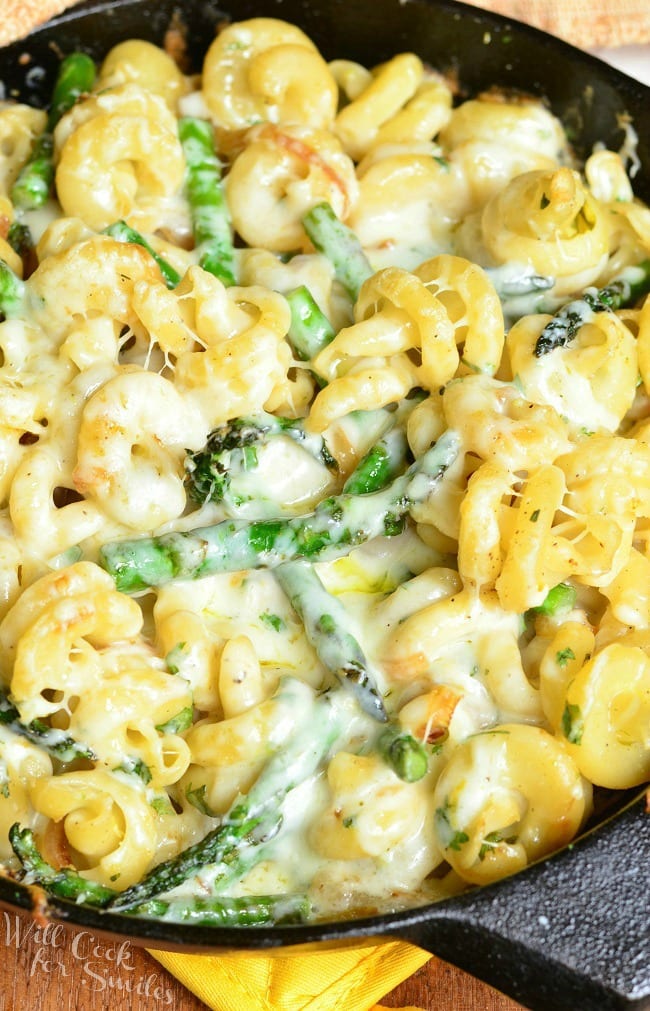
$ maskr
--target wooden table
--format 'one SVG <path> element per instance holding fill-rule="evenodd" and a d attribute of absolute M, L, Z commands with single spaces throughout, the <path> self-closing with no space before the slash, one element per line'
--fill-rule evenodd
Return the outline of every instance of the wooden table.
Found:
<path fill-rule="evenodd" d="M 164 1011 L 205 1011 L 206 1006 L 167 972 L 147 952 L 125 942 L 122 946 L 94 937 L 86 931 L 73 931 L 62 926 L 50 927 L 44 936 L 35 937 L 28 916 L 0 911 L 0 936 L 5 956 L 0 959 L 0 1011 Z M 431 1011 L 522 1011 L 520 1006 L 466 974 L 436 959 L 432 960 L 382 1000 L 383 1005 L 394 1008 L 412 1005 Z M 256 1011 L 252 1007 L 241 1011 Z"/>

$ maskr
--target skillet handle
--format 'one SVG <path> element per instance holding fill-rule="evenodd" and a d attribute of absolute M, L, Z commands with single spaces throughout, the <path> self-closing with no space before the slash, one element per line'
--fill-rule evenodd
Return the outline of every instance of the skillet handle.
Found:
<path fill-rule="evenodd" d="M 399 935 L 490 984 L 534 1011 L 634 1011 L 650 1008 L 650 814 L 641 800 L 566 850 L 506 880 L 427 909 L 421 919 L 399 928 Z"/>

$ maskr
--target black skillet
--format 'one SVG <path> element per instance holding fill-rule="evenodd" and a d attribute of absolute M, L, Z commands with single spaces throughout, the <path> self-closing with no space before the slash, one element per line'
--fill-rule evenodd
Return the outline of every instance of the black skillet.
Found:
<path fill-rule="evenodd" d="M 500 883 L 413 911 L 310 926 L 226 929 L 180 926 L 108 914 L 53 899 L 50 915 L 69 924 L 154 947 L 195 952 L 341 946 L 384 938 L 404 938 L 469 972 L 536 1011 L 609 1011 L 613 1009 L 650 1009 L 650 819 L 639 790 L 612 796 L 581 839 L 557 854 Z M 179 16 L 187 32 L 188 50 L 196 70 L 220 20 L 266 15 L 297 23 L 309 34 L 327 58 L 346 56 L 372 66 L 400 51 L 413 50 L 438 69 L 454 73 L 465 96 L 495 84 L 545 97 L 563 121 L 578 154 L 586 154 L 598 140 L 617 150 L 623 143 L 622 117 L 630 117 L 636 131 L 641 170 L 634 180 L 635 193 L 650 204 L 650 90 L 597 60 L 537 30 L 450 0 L 225 0 L 87 0 L 22 41 L 0 52 L 0 74 L 7 96 L 46 105 L 59 56 L 80 47 L 98 59 L 116 42 L 133 36 L 161 42 L 173 16 Z M 0 904 L 31 909 L 29 890 L 0 877 Z"/>

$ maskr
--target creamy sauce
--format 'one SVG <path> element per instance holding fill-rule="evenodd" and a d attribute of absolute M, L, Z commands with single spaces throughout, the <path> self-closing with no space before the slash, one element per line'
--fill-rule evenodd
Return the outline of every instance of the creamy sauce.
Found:
<path fill-rule="evenodd" d="M 650 776 L 647 736 L 637 741 L 629 708 L 611 703 L 591 657 L 610 671 L 613 641 L 647 687 L 647 602 L 629 606 L 630 587 L 647 584 L 647 402 L 636 395 L 638 376 L 649 382 L 645 329 L 637 308 L 597 314 L 583 299 L 613 280 L 647 291 L 647 208 L 604 196 L 624 193 L 631 143 L 603 167 L 599 200 L 572 163 L 562 126 L 540 103 L 494 98 L 458 103 L 412 58 L 413 84 L 393 112 L 374 124 L 364 86 L 391 91 L 390 68 L 347 67 L 354 86 L 340 111 L 335 69 L 310 61 L 312 46 L 298 35 L 304 54 L 299 86 L 275 86 L 265 122 L 246 82 L 257 48 L 296 38 L 294 26 L 252 24 L 253 42 L 221 35 L 200 79 L 186 80 L 163 53 L 141 52 L 144 87 L 118 65 L 98 95 L 83 99 L 57 126 L 58 199 L 29 212 L 6 205 L 37 242 L 40 265 L 5 304 L 0 331 L 0 670 L 22 725 L 0 725 L 0 859 L 21 874 L 8 834 L 13 823 L 34 830 L 36 846 L 50 853 L 53 834 L 84 882 L 121 894 L 191 846 L 214 844 L 179 880 L 169 877 L 149 895 L 167 920 L 199 898 L 282 896 L 277 915 L 304 894 L 316 919 L 406 908 L 511 874 L 577 835 L 589 813 L 592 787 L 611 783 L 601 755 L 627 734 L 634 757 L 615 788 L 639 784 Z M 211 121 L 227 205 L 220 219 L 215 178 L 197 211 L 178 131 L 179 115 Z M 293 347 L 289 293 L 304 285 L 336 334 L 306 362 Z M 396 477 L 375 469 L 367 493 L 343 493 L 358 464 L 389 432 L 398 433 Z M 306 211 L 328 203 L 345 226 L 342 249 L 318 253 L 302 225 Z M 198 219 L 221 228 L 235 276 L 234 286 L 205 268 L 206 237 L 192 234 Z M 169 287 L 146 249 L 105 235 L 117 218 L 124 218 L 182 278 Z M 544 327 L 566 302 L 574 323 L 570 337 L 542 355 L 534 351 Z M 222 439 L 200 496 L 188 494 L 210 431 Z M 115 163 L 104 137 L 117 123 L 135 146 Z M 579 600 L 556 612 L 548 601 L 564 582 Z M 56 748 L 69 740 L 91 748 L 92 756 L 57 758 Z M 237 441 L 237 419 L 271 424 Z M 281 576 L 297 553 L 309 567 Z M 24 112 L 21 137 L 32 140 L 33 123 Z M 137 583 L 120 582 L 140 564 Z"/>

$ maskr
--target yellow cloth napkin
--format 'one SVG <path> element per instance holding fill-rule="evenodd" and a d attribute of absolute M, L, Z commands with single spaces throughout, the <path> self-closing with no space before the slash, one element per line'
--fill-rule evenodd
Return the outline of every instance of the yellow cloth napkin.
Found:
<path fill-rule="evenodd" d="M 187 955 L 151 950 L 150 954 L 213 1011 L 344 1011 L 382 1011 L 377 1001 L 428 961 L 431 954 L 407 942 L 389 941 L 374 945 L 285 954 L 236 953 L 221 955 Z M 411 1006 L 400 1011 L 422 1011 Z"/>

